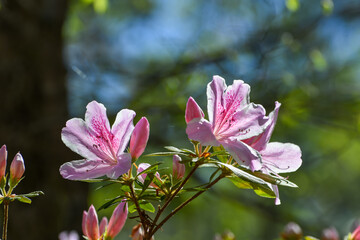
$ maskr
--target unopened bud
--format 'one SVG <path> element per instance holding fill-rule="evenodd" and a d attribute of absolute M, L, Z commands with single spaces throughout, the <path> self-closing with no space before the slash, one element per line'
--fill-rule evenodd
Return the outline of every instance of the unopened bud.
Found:
<path fill-rule="evenodd" d="M 321 240 L 339 240 L 339 235 L 337 231 L 334 227 L 330 227 L 332 228 L 328 228 L 323 230 Z"/>
<path fill-rule="evenodd" d="M 11 164 L 10 169 L 10 179 L 9 183 L 10 187 L 15 187 L 22 177 L 24 173 L 25 169 L 24 161 L 22 156 L 19 151 L 19 153 L 16 154 Z"/>
<path fill-rule="evenodd" d="M 180 156 L 176 155 L 174 155 L 173 158 L 173 176 L 177 178 L 178 179 L 182 179 L 184 177 L 185 173 L 185 165 L 181 163 L 180 164 L 181 159 Z"/>
<path fill-rule="evenodd" d="M 6 168 L 7 156 L 7 152 L 6 145 L 3 145 L 0 149 L 0 178 L 4 177 L 5 175 Z"/>
<path fill-rule="evenodd" d="M 150 129 L 148 120 L 144 117 L 142 117 L 136 125 L 131 136 L 130 143 L 130 148 L 129 150 L 132 157 L 133 161 L 139 158 L 144 151 L 149 137 L 149 133 Z"/>
<path fill-rule="evenodd" d="M 301 240 L 302 238 L 302 230 L 299 225 L 293 222 L 289 222 L 285 227 L 284 230 L 281 234 L 282 239 L 285 240 Z"/>

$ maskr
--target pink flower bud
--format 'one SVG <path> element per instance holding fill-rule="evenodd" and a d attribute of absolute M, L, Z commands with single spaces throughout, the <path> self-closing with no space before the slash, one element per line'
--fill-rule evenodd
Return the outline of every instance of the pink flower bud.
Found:
<path fill-rule="evenodd" d="M 85 218 L 85 232 L 83 227 L 83 232 L 85 236 L 87 236 L 89 240 L 98 240 L 100 236 L 99 228 L 98 223 L 98 217 L 95 209 L 93 205 L 91 205 L 88 212 L 87 211 L 87 215 Z M 84 217 L 83 220 L 84 222 Z"/>
<path fill-rule="evenodd" d="M 10 177 L 11 181 L 13 181 L 18 182 L 23 175 L 25 170 L 25 168 L 24 161 L 22 156 L 19 151 L 19 153 L 16 154 L 11 164 L 10 169 Z"/>
<path fill-rule="evenodd" d="M 181 159 L 180 156 L 176 155 L 174 155 L 173 158 L 173 176 L 177 178 L 178 179 L 182 179 L 184 177 L 185 171 L 185 165 L 181 163 L 180 164 Z"/>
<path fill-rule="evenodd" d="M 103 235 L 105 233 L 108 223 L 108 221 L 106 217 L 103 217 L 100 223 L 99 232 L 100 230 L 100 235 Z"/>
<path fill-rule="evenodd" d="M 301 240 L 303 235 L 302 230 L 299 225 L 293 222 L 289 222 L 285 227 L 283 232 L 281 233 L 282 239 L 287 240 Z"/>
<path fill-rule="evenodd" d="M 149 124 L 148 120 L 144 117 L 142 117 L 138 123 L 136 125 L 133 131 L 130 142 L 130 153 L 133 159 L 138 159 L 140 156 L 144 151 L 149 137 L 149 133 L 150 129 L 149 128 Z"/>
<path fill-rule="evenodd" d="M 144 232 L 141 224 L 137 224 L 139 225 L 134 226 L 132 230 L 131 235 L 132 240 L 143 240 L 143 236 Z"/>
<path fill-rule="evenodd" d="M 352 240 L 360 240 L 360 224 L 354 231 L 352 234 Z"/>
<path fill-rule="evenodd" d="M 6 145 L 3 145 L 0 149 L 0 179 L 4 177 L 5 175 L 6 168 L 7 156 L 7 152 Z"/>
<path fill-rule="evenodd" d="M 108 227 L 106 236 L 112 238 L 113 238 L 120 232 L 124 225 L 127 218 L 128 212 L 127 204 L 125 200 L 123 200 L 115 209 L 110 219 Z"/>
<path fill-rule="evenodd" d="M 137 173 L 139 173 L 145 170 L 151 166 L 150 164 L 146 163 L 142 163 L 138 165 Z M 142 183 L 144 183 L 145 180 L 147 175 L 148 174 L 144 173 L 138 176 L 138 180 Z M 158 180 L 162 182 L 160 175 L 157 171 L 155 174 L 155 176 Z M 150 185 L 151 187 L 158 188 L 158 186 L 156 184 L 152 183 Z"/>
<path fill-rule="evenodd" d="M 87 217 L 88 213 L 85 211 L 83 211 L 82 226 L 82 230 L 84 235 L 87 236 L 88 236 L 87 229 L 87 224 L 86 226 L 87 222 Z"/>
<path fill-rule="evenodd" d="M 197 118 L 203 118 L 204 116 L 204 114 L 202 110 L 198 105 L 195 100 L 191 97 L 188 100 L 186 107 L 185 115 L 185 119 L 186 123 L 189 123 L 192 119 Z"/>
<path fill-rule="evenodd" d="M 330 227 L 332 228 L 328 228 L 323 230 L 321 240 L 340 240 L 339 235 L 337 231 L 334 227 Z"/>

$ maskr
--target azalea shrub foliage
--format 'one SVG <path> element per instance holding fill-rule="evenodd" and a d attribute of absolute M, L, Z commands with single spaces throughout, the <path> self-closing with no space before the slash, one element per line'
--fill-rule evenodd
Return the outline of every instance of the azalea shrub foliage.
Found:
<path fill-rule="evenodd" d="M 95 208 L 92 204 L 88 211 L 84 211 L 82 226 L 84 238 L 90 240 L 106 240 L 113 239 L 120 232 L 128 217 L 135 218 L 139 223 L 132 228 L 131 239 L 153 240 L 156 232 L 172 217 L 185 206 L 223 179 L 227 178 L 239 189 L 251 189 L 261 197 L 273 198 L 276 205 L 281 204 L 278 186 L 298 187 L 280 174 L 296 171 L 301 165 L 301 150 L 297 145 L 290 143 L 270 142 L 276 123 L 281 104 L 277 101 L 273 111 L 267 114 L 263 106 L 249 101 L 250 86 L 241 80 L 234 80 L 232 85 L 227 86 L 225 80 L 219 76 L 214 76 L 212 81 L 207 85 L 207 119 L 202 109 L 191 96 L 188 100 L 185 113 L 186 133 L 193 146 L 192 150 L 171 146 L 165 146 L 166 151 L 146 155 L 154 157 L 160 162 L 147 163 L 149 158 L 141 157 L 149 139 L 150 124 L 146 118 L 142 118 L 134 125 L 135 111 L 124 109 L 117 113 L 115 121 L 111 127 L 103 104 L 93 101 L 88 104 L 85 119 L 75 118 L 68 120 L 62 131 L 62 139 L 66 146 L 84 158 L 66 163 L 60 167 L 60 173 L 64 179 L 89 182 L 101 182 L 105 184 L 118 184 L 118 196 L 110 200 L 104 201 L 103 205 L 98 207 L 99 210 L 117 205 L 109 221 L 105 217 L 99 222 Z M 213 170 L 208 182 L 199 186 L 187 186 L 191 177 L 202 168 L 209 168 Z M 193 194 L 170 211 L 165 211 L 174 198 L 186 192 Z M 162 167 L 161 163 L 171 158 L 173 162 L 172 171 Z"/>

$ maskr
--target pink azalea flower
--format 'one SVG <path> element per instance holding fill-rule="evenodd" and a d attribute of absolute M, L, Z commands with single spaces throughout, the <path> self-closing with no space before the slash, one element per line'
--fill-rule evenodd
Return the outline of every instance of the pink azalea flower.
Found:
<path fill-rule="evenodd" d="M 240 165 L 248 166 L 253 171 L 260 170 L 262 166 L 259 153 L 240 140 L 247 139 L 261 134 L 267 122 L 265 118 L 265 110 L 261 105 L 257 105 L 249 102 L 249 96 L 250 86 L 241 80 L 234 80 L 233 84 L 227 87 L 224 79 L 219 76 L 214 76 L 212 81 L 207 85 L 208 112 L 209 120 L 205 120 L 203 112 L 194 99 L 190 97 L 188 101 L 185 115 L 185 119 L 187 123 L 187 127 L 186 132 L 189 138 L 193 140 L 198 141 L 203 145 L 217 146 L 222 145 L 234 158 Z"/>
<path fill-rule="evenodd" d="M 87 110 L 85 116 L 85 121 L 79 118 L 73 118 L 66 122 L 66 127 L 62 129 L 62 139 L 66 146 L 86 159 L 64 163 L 60 168 L 60 173 L 64 178 L 72 180 L 79 180 L 95 178 L 105 175 L 111 178 L 115 179 L 128 171 L 131 166 L 131 155 L 124 152 L 134 128 L 133 119 L 135 116 L 135 112 L 128 109 L 124 109 L 119 112 L 111 129 L 104 105 L 92 100 L 87 106 Z"/>
<path fill-rule="evenodd" d="M 300 167 L 302 163 L 301 154 L 301 150 L 297 145 L 290 143 L 269 142 L 277 120 L 278 114 L 279 109 L 281 105 L 279 102 L 275 102 L 275 108 L 273 112 L 271 112 L 267 118 L 267 125 L 263 133 L 257 136 L 247 139 L 242 140 L 260 153 L 262 160 L 263 165 L 261 171 L 267 174 L 272 173 L 276 174 L 281 173 L 294 172 Z M 279 194 L 277 185 L 271 185 L 270 187 L 273 189 L 276 196 L 275 204 L 280 204 Z"/>
<path fill-rule="evenodd" d="M 82 226 L 83 234 L 90 240 L 96 240 L 103 239 L 104 236 L 106 236 L 106 239 L 113 239 L 120 232 L 124 225 L 127 218 L 128 210 L 126 201 L 122 201 L 114 210 L 109 222 L 106 217 L 103 218 L 99 227 L 98 221 L 98 217 L 95 209 L 93 205 L 90 206 L 88 212 L 84 211 L 83 214 Z"/>

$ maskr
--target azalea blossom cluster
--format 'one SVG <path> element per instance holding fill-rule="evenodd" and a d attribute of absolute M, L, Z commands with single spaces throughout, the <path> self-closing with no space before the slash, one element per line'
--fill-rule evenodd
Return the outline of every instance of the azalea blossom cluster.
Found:
<path fill-rule="evenodd" d="M 250 86 L 240 80 L 235 80 L 232 85 L 227 86 L 224 79 L 215 75 L 207 87 L 207 106 L 208 118 L 206 119 L 203 111 L 191 96 L 188 100 L 185 113 L 186 132 L 195 149 L 186 149 L 169 146 L 165 148 L 169 151 L 150 154 L 147 156 L 160 157 L 172 156 L 173 169 L 169 174 L 158 168 L 161 162 L 152 164 L 139 160 L 148 142 L 150 129 L 148 120 L 143 116 L 134 127 L 135 112 L 128 109 L 121 110 L 116 116 L 115 121 L 111 127 L 103 104 L 93 101 L 88 104 L 85 119 L 75 118 L 68 120 L 62 131 L 62 139 L 66 146 L 84 158 L 66 163 L 60 167 L 60 173 L 65 179 L 83 181 L 111 182 L 121 185 L 118 196 L 106 202 L 99 209 L 117 205 L 109 223 L 103 219 L 99 227 L 95 208 L 91 206 L 88 212 L 84 212 L 83 225 L 83 234 L 88 240 L 112 239 L 118 234 L 124 224 L 128 213 L 138 212 L 136 217 L 140 223 L 134 227 L 131 235 L 134 240 L 150 240 L 163 224 L 189 203 L 224 178 L 230 179 L 237 187 L 252 189 L 260 196 L 275 198 L 275 203 L 280 204 L 278 185 L 293 187 L 298 186 L 278 174 L 296 171 L 301 165 L 301 150 L 296 144 L 288 143 L 270 142 L 281 104 L 275 101 L 275 108 L 268 116 L 263 106 L 250 102 Z M 187 188 L 187 182 L 200 167 L 209 167 L 215 169 L 208 182 L 198 187 Z M 193 196 L 183 202 L 169 214 L 163 217 L 165 210 L 173 199 L 186 191 L 196 192 Z M 153 202 L 159 203 L 156 211 Z"/>

